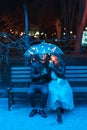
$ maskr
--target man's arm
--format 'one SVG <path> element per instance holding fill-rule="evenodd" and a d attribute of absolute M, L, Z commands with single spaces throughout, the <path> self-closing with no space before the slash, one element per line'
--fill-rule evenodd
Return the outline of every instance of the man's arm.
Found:
<path fill-rule="evenodd" d="M 37 80 L 41 78 L 41 73 L 38 74 L 38 72 L 37 74 L 35 68 L 32 67 L 31 74 L 31 76 L 33 80 Z"/>

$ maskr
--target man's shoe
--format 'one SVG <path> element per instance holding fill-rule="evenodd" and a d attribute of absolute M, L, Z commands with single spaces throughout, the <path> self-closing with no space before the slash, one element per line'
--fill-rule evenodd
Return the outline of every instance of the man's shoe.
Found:
<path fill-rule="evenodd" d="M 37 109 L 32 109 L 32 110 L 29 115 L 29 117 L 33 117 L 38 113 Z"/>
<path fill-rule="evenodd" d="M 61 114 L 57 116 L 57 122 L 61 124 L 62 124 L 62 115 Z"/>
<path fill-rule="evenodd" d="M 47 116 L 47 115 L 44 110 L 39 110 L 39 114 L 44 118 L 48 117 Z"/>

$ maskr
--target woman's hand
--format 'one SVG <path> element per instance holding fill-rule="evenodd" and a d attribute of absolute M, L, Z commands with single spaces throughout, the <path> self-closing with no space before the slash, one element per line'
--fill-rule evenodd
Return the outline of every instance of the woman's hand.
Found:
<path fill-rule="evenodd" d="M 52 68 L 54 67 L 54 64 L 51 60 L 49 63 L 49 67 Z"/>

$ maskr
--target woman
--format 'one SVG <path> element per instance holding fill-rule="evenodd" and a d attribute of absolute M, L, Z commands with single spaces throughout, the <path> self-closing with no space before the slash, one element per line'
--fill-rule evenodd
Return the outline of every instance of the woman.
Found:
<path fill-rule="evenodd" d="M 50 83 L 49 84 L 49 99 L 50 99 L 49 101 L 51 109 L 56 110 L 57 108 L 58 112 L 57 120 L 59 123 L 63 123 L 62 122 L 61 110 L 65 109 L 72 110 L 74 108 L 73 95 L 72 90 L 68 82 L 65 78 L 64 74 L 65 70 L 65 66 L 64 63 L 61 58 L 59 60 L 59 58 L 55 56 L 51 56 L 51 60 L 49 64 L 49 66 L 51 69 L 51 77 L 52 79 Z"/>

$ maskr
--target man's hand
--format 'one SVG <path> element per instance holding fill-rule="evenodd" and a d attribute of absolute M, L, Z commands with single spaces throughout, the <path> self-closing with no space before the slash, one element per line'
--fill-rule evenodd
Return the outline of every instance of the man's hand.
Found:
<path fill-rule="evenodd" d="M 44 68 L 41 74 L 41 76 L 43 76 L 47 74 L 47 72 L 46 68 Z"/>

